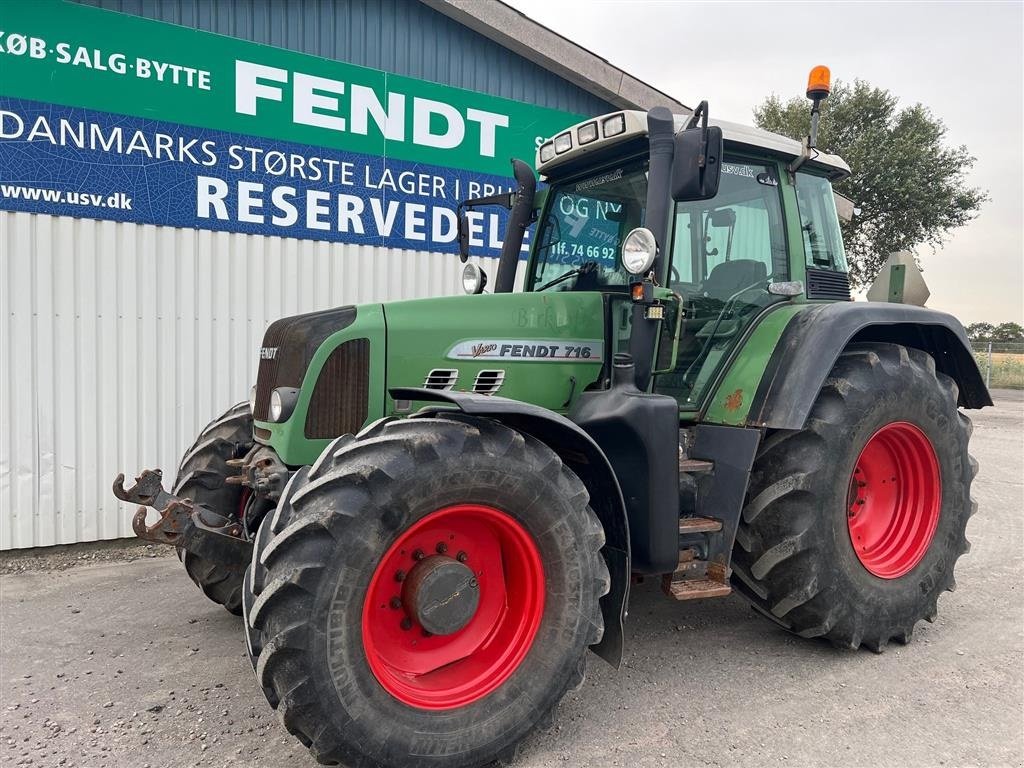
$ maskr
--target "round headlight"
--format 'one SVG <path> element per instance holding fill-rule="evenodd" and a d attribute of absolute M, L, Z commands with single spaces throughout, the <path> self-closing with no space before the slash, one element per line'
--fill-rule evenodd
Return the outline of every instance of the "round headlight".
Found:
<path fill-rule="evenodd" d="M 463 288 L 466 294 L 479 294 L 483 292 L 487 282 L 487 278 L 486 274 L 478 265 L 471 263 L 467 263 L 464 268 L 462 274 L 462 280 Z"/>
<path fill-rule="evenodd" d="M 639 227 L 629 232 L 622 242 L 621 251 L 621 258 L 623 265 L 628 272 L 634 275 L 639 275 L 648 271 L 653 264 L 657 253 L 657 245 L 654 235 L 648 228 Z"/>
<path fill-rule="evenodd" d="M 283 413 L 284 407 L 283 399 L 280 392 L 275 390 L 271 393 L 269 409 L 269 413 L 270 421 L 277 422 L 280 420 Z"/>
<path fill-rule="evenodd" d="M 257 388 L 256 385 L 253 385 L 250 390 L 249 397 L 249 405 L 251 414 L 254 414 L 255 410 Z"/>

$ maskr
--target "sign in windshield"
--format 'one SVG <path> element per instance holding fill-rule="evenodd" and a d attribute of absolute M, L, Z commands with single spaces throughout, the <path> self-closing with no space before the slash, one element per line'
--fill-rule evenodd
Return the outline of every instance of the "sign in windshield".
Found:
<path fill-rule="evenodd" d="M 594 290 L 610 286 L 624 286 L 628 284 L 628 275 L 622 267 L 619 257 L 620 242 L 626 233 L 642 223 L 647 183 L 646 169 L 641 162 L 605 170 L 589 177 L 554 186 L 549 196 L 550 201 L 538 233 L 539 242 L 531 286 L 536 290 L 566 273 L 592 262 L 593 268 L 582 270 L 583 274 L 552 287 L 561 290 Z"/>

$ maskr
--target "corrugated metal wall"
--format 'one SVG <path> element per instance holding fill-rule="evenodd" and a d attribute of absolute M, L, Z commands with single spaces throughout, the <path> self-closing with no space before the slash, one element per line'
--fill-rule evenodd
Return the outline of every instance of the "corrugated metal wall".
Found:
<path fill-rule="evenodd" d="M 493 43 L 485 37 L 414 0 L 74 0 L 84 4 L 167 22 L 421 79 L 580 114 L 600 114 L 615 110 L 613 106 L 549 71 Z"/>
<path fill-rule="evenodd" d="M 113 498 L 109 486 L 115 474 L 159 466 L 172 476 L 182 453 L 204 424 L 234 403 L 246 399 L 255 375 L 258 348 L 266 325 L 282 316 L 346 304 L 460 293 L 461 265 L 456 256 L 392 249 L 5 212 L 0 212 L 0 505 L 0 550 L 131 536 L 130 511 Z M 496 259 L 479 261 L 492 277 L 496 274 Z"/>

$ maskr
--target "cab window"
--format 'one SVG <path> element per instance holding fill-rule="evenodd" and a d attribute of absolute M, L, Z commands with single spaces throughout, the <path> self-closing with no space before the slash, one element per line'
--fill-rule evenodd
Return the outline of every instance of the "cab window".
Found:
<path fill-rule="evenodd" d="M 787 279 L 788 264 L 777 178 L 774 166 L 733 161 L 723 162 L 718 195 L 711 200 L 677 205 L 673 241 L 673 267 L 669 282 L 681 294 L 700 292 L 710 280 L 712 291 L 746 288 L 746 284 L 733 283 L 746 277 L 750 282 Z"/>
<path fill-rule="evenodd" d="M 796 175 L 796 189 L 805 257 L 807 267 L 844 272 L 848 271 L 833 191 L 830 182 L 825 178 L 808 173 L 801 172 Z"/>

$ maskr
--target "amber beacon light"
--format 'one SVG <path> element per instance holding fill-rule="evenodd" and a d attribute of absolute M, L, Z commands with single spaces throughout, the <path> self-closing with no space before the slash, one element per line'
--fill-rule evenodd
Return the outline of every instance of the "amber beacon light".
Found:
<path fill-rule="evenodd" d="M 830 82 L 831 76 L 829 68 L 823 65 L 818 65 L 811 69 L 808 79 L 806 94 L 807 98 L 817 101 L 827 98 L 830 93 Z"/>

